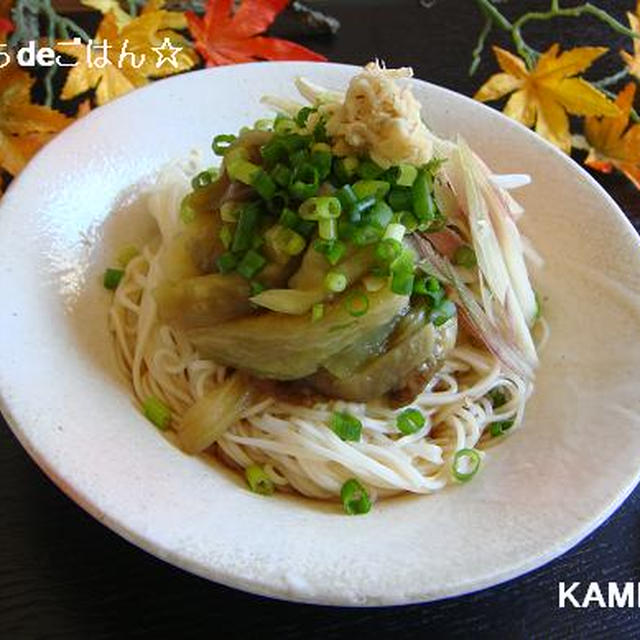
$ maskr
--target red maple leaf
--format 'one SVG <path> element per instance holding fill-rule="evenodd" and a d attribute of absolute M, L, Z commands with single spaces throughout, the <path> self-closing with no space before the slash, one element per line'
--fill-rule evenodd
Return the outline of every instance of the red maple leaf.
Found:
<path fill-rule="evenodd" d="M 208 0 L 206 11 L 202 19 L 192 12 L 185 13 L 189 29 L 195 41 L 195 47 L 205 61 L 207 66 L 212 66 L 263 60 L 301 60 L 324 61 L 325 57 L 295 43 L 281 39 L 266 37 L 259 35 L 264 32 L 287 5 L 290 0 L 243 0 L 238 9 L 233 11 L 233 0 Z"/>
<path fill-rule="evenodd" d="M 0 17 L 0 37 L 5 36 L 12 31 L 13 31 L 14 27 L 13 23 L 8 19 Z"/>

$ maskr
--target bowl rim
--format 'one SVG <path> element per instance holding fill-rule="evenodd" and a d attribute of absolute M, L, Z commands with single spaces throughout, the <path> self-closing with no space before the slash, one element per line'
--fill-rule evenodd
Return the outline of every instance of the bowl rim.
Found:
<path fill-rule="evenodd" d="M 12 400 L 0 387 L 0 410 L 11 430 L 24 449 L 51 481 L 87 513 L 135 546 L 181 569 L 217 583 L 258 595 L 281 600 L 308 604 L 359 607 L 379 606 L 379 603 L 353 603 L 301 592 L 262 586 L 251 581 L 244 581 L 241 576 L 201 564 L 170 548 L 160 548 L 158 542 L 132 529 L 124 522 L 102 510 L 82 487 L 76 487 L 64 480 L 64 473 L 47 457 L 46 452 L 36 449 L 29 435 L 29 429 L 21 424 L 19 417 L 14 413 Z M 539 569 L 568 551 L 603 524 L 628 497 L 640 480 L 640 467 L 634 477 L 628 477 L 625 486 L 619 487 L 608 505 L 594 517 L 586 520 L 573 537 L 565 539 L 541 556 L 524 560 L 516 567 L 500 571 L 489 578 L 478 580 L 471 587 L 462 587 L 434 597 L 389 601 L 386 605 L 399 605 L 423 603 L 458 597 L 496 586 Z M 640 248 L 640 238 L 630 221 L 610 195 L 583 167 L 532 131 L 491 108 L 453 90 L 416 78 L 414 82 L 466 101 L 519 129 L 521 134 L 534 141 L 540 150 L 552 153 L 571 168 L 572 173 L 583 180 L 607 203 L 633 236 L 636 248 Z M 156 82 L 119 97 L 91 112 L 59 134 L 40 150 L 21 174 L 12 181 L 3 198 L 17 192 L 33 166 L 58 152 L 58 145 L 63 145 L 67 130 L 77 131 L 117 107 L 137 101 L 140 94 L 149 94 L 157 90 Z M 259 66 L 266 71 L 274 66 L 296 68 L 307 71 L 317 67 L 338 67 L 356 71 L 362 68 L 357 65 L 327 62 L 258 62 L 199 70 L 162 79 L 162 84 L 188 82 L 185 78 L 197 74 L 236 74 L 247 68 Z"/>

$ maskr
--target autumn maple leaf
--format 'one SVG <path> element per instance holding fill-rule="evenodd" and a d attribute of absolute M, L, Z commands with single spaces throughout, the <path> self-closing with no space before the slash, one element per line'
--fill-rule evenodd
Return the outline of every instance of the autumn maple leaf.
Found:
<path fill-rule="evenodd" d="M 172 29 L 184 26 L 184 19 L 180 13 L 154 9 L 150 11 L 143 10 L 139 16 L 125 23 L 111 11 L 106 14 L 99 26 L 94 40 L 98 44 L 105 42 L 110 46 L 107 54 L 109 63 L 102 68 L 88 64 L 85 44 L 57 46 L 60 51 L 77 59 L 76 67 L 71 68 L 60 97 L 65 100 L 92 89 L 96 88 L 96 102 L 100 105 L 133 89 L 147 84 L 150 77 L 161 77 L 189 69 L 197 63 L 197 56 L 193 50 L 187 46 L 185 40 Z M 172 44 L 182 50 L 176 54 L 177 67 L 170 64 L 156 65 L 159 59 L 158 54 L 154 49 L 160 47 L 166 37 Z M 131 57 L 120 58 L 125 46 L 127 52 L 135 54 L 137 60 L 134 65 Z M 122 26 L 118 28 L 118 18 Z"/>
<path fill-rule="evenodd" d="M 623 59 L 627 65 L 629 73 L 640 79 L 640 39 L 636 38 L 634 40 L 634 51 L 633 55 L 625 51 L 620 52 Z M 640 33 L 640 0 L 638 1 L 635 14 L 628 12 L 628 17 L 631 29 L 636 33 Z"/>
<path fill-rule="evenodd" d="M 0 70 L 0 167 L 15 176 L 19 173 L 34 153 L 57 133 L 71 123 L 71 119 L 48 107 L 31 104 L 30 93 L 34 80 L 26 73 L 12 63 Z"/>
<path fill-rule="evenodd" d="M 629 127 L 630 114 L 635 97 L 636 89 L 634 84 L 630 83 L 617 95 L 616 103 L 620 111 L 620 115 L 616 117 L 605 117 L 600 119 L 593 117 L 585 118 L 585 135 L 589 150 L 589 154 L 584 163 L 590 167 L 601 172 L 609 173 L 615 168 L 622 172 L 640 189 L 640 123 Z"/>
<path fill-rule="evenodd" d="M 576 76 L 585 70 L 608 49 L 599 47 L 579 47 L 559 54 L 559 45 L 555 44 L 541 55 L 534 68 L 530 70 L 520 58 L 498 47 L 493 48 L 502 72 L 494 75 L 476 93 L 475 98 L 483 102 L 495 100 L 512 93 L 504 109 L 504 113 L 529 127 L 535 126 L 537 133 L 566 152 L 570 152 L 571 142 L 568 114 L 587 116 L 598 116 L 615 117 L 619 115 L 619 108 L 603 94 L 582 78 Z"/>
<path fill-rule="evenodd" d="M 233 0 L 208 0 L 206 11 L 202 19 L 191 12 L 186 12 L 186 19 L 197 50 L 205 60 L 207 66 L 223 65 L 261 60 L 304 60 L 323 61 L 325 57 L 295 43 L 277 38 L 264 37 L 260 35 L 270 26 L 277 16 L 288 4 L 290 0 L 244 0 L 234 13 L 233 8 Z"/>

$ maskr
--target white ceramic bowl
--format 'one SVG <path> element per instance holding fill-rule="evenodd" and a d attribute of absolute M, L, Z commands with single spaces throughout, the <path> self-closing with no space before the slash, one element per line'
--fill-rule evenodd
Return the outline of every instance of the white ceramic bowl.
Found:
<path fill-rule="evenodd" d="M 530 172 L 534 183 L 517 194 L 527 210 L 524 228 L 546 260 L 545 270 L 535 276 L 552 330 L 524 427 L 489 452 L 484 469 L 471 483 L 427 497 L 407 497 L 380 502 L 367 517 L 345 517 L 333 506 L 281 495 L 266 499 L 248 492 L 236 475 L 196 457 L 188 457 L 168 443 L 133 407 L 128 391 L 116 373 L 106 321 L 109 296 L 101 287 L 100 276 L 122 243 L 149 233 L 134 195 L 163 164 L 197 147 L 208 157 L 212 134 L 234 131 L 268 113 L 258 100 L 264 93 L 295 97 L 292 79 L 301 74 L 328 86 L 344 87 L 356 68 L 336 64 L 262 63 L 200 71 L 156 83 L 94 111 L 62 133 L 34 159 L 5 195 L 0 207 L 0 385 L 2 411 L 22 444 L 53 481 L 90 513 L 136 545 L 180 567 L 219 582 L 253 592 L 297 601 L 351 605 L 399 604 L 436 599 L 490 586 L 539 566 L 563 552 L 600 524 L 636 485 L 640 468 L 640 398 L 636 381 L 640 366 L 640 255 L 638 237 L 609 196 L 572 161 L 517 124 L 470 99 L 417 80 L 414 87 L 428 124 L 441 136 L 463 135 L 497 172 Z"/>

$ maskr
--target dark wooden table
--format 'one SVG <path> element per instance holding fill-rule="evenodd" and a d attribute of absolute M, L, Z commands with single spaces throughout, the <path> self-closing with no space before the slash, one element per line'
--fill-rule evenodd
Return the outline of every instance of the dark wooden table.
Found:
<path fill-rule="evenodd" d="M 204 581 L 172 567 L 135 548 L 92 519 L 49 482 L 20 447 L 6 426 L 0 432 L 0 638 L 204 637 L 223 638 L 281 637 L 285 638 L 448 637 L 544 638 L 587 637 L 600 638 L 640 636 L 640 614 L 632 609 L 558 609 L 558 581 L 599 581 L 604 589 L 608 581 L 640 583 L 640 489 L 602 526 L 573 550 L 542 569 L 498 587 L 471 595 L 436 603 L 398 608 L 356 610 L 298 605 L 256 597 Z M 391 66 L 413 64 L 417 76 L 470 95 L 493 69 L 493 61 L 488 58 L 473 81 L 465 73 L 480 22 L 472 1 L 440 0 L 430 11 L 419 7 L 418 0 L 335 0 L 317 3 L 341 19 L 343 28 L 335 39 L 307 41 L 334 61 L 363 63 L 378 55 Z M 579 29 L 571 22 L 556 22 L 535 33 L 541 44 L 556 39 L 566 44 L 602 42 L 617 50 L 623 42 L 601 27 L 586 20 Z M 640 227 L 640 195 L 622 177 L 598 177 L 636 226 Z M 635 3 L 631 0 L 598 1 L 620 18 Z M 512 0 L 508 6 L 510 11 L 547 6 L 547 2 Z"/>

